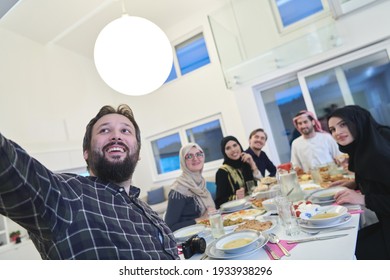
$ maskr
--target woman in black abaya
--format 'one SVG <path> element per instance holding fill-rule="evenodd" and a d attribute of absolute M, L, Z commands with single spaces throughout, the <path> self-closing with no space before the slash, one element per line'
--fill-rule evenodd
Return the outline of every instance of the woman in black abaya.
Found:
<path fill-rule="evenodd" d="M 348 187 L 355 187 L 356 190 L 349 189 L 339 192 L 335 197 L 338 204 L 348 203 L 364 205 L 376 213 L 379 222 L 359 230 L 356 248 L 356 255 L 357 259 L 390 259 L 390 127 L 378 124 L 367 110 L 355 105 L 353 106 L 348 106 L 335 110 L 328 118 L 329 131 L 337 142 L 341 151 L 349 155 L 349 170 L 355 172 L 355 180 L 353 185 L 348 184 Z"/>

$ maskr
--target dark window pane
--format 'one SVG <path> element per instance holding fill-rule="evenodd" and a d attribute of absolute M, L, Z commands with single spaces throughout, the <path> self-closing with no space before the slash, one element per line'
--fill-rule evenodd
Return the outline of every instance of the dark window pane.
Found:
<path fill-rule="evenodd" d="M 164 82 L 166 83 L 177 78 L 176 70 L 175 69 L 174 64 L 172 64 L 171 72 L 170 73 L 166 81 Z"/>
<path fill-rule="evenodd" d="M 181 144 L 180 137 L 178 133 L 176 133 L 171 135 L 155 140 L 151 142 L 156 166 L 158 174 L 162 174 L 168 172 L 180 169 L 179 150 L 180 152 Z"/>
<path fill-rule="evenodd" d="M 183 75 L 199 68 L 205 65 L 210 63 L 210 59 L 208 53 L 203 34 L 200 34 L 177 46 L 176 47 L 176 52 L 178 60 L 180 66 L 181 74 Z"/>
<path fill-rule="evenodd" d="M 280 17 L 284 27 L 286 27 L 290 25 L 306 18 L 314 14 L 323 10 L 324 9 L 321 0 L 275 0 L 279 11 Z"/>
<path fill-rule="evenodd" d="M 220 142 L 223 137 L 223 134 L 221 129 L 220 120 L 215 120 L 186 130 L 186 134 L 189 142 L 194 142 L 201 146 L 204 151 L 205 155 L 205 162 L 209 162 L 223 158 L 220 149 Z"/>
<path fill-rule="evenodd" d="M 298 80 L 292 80 L 292 81 L 282 84 L 276 86 L 260 92 L 263 100 L 269 122 L 272 129 L 270 132 L 273 135 L 281 162 L 290 162 L 290 146 L 293 140 L 301 134 L 295 129 L 292 121 L 293 117 L 301 110 L 306 109 L 306 107 Z"/>

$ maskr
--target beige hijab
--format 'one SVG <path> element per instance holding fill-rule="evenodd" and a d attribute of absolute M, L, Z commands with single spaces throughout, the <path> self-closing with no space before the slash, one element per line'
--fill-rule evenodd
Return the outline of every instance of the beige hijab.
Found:
<path fill-rule="evenodd" d="M 189 143 L 181 148 L 179 153 L 180 159 L 180 164 L 182 173 L 176 180 L 172 185 L 171 189 L 185 197 L 193 197 L 197 206 L 201 211 L 202 216 L 210 207 L 215 208 L 215 204 L 210 193 L 206 187 L 206 182 L 202 174 L 203 168 L 198 172 L 193 172 L 189 170 L 186 164 L 185 157 L 189 150 L 194 147 L 198 149 L 203 152 L 202 148 L 198 144 L 194 143 Z M 175 193 L 172 194 L 175 196 Z"/>

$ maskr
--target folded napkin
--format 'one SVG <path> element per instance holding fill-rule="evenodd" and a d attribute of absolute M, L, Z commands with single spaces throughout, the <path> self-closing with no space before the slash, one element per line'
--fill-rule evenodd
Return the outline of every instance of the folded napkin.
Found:
<path fill-rule="evenodd" d="M 276 253 L 279 257 L 285 256 L 281 249 L 280 249 L 278 245 L 270 242 L 268 242 L 267 245 L 270 249 Z M 287 241 L 285 240 L 280 240 L 280 244 L 285 247 L 288 251 L 291 251 L 296 245 L 297 247 L 297 243 L 291 244 L 287 244 Z M 267 254 L 270 259 L 273 260 L 273 258 L 269 252 L 267 250 L 266 252 Z"/>
<path fill-rule="evenodd" d="M 364 210 L 360 209 L 361 210 L 349 210 L 348 213 L 353 214 L 357 214 L 364 213 Z"/>
<path fill-rule="evenodd" d="M 343 204 L 342 206 L 346 207 L 348 209 L 348 213 L 353 214 L 359 214 L 364 213 L 364 210 L 360 208 L 362 207 L 360 205 L 348 204 Z M 338 205 L 340 204 L 334 203 L 331 205 Z"/>

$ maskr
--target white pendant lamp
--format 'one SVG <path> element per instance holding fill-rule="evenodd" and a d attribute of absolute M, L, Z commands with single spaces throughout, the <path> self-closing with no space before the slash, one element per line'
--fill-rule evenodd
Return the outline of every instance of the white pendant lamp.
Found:
<path fill-rule="evenodd" d="M 173 58 L 172 48 L 169 40 L 163 31 L 155 24 L 144 18 L 132 16 L 125 14 L 121 17 L 107 24 L 100 33 L 95 43 L 94 52 L 94 59 L 97 70 L 102 79 L 113 89 L 123 94 L 136 96 L 148 94 L 159 88 L 166 80 L 171 70 Z"/>

